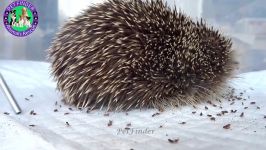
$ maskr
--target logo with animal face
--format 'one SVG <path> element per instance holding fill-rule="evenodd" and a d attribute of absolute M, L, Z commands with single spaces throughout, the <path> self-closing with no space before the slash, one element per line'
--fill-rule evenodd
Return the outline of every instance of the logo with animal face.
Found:
<path fill-rule="evenodd" d="M 23 37 L 28 35 L 32 33 L 36 28 L 38 24 L 38 14 L 35 8 L 31 3 L 24 0 L 19 0 L 10 4 L 6 9 L 4 13 L 3 21 L 6 29 L 12 34 L 19 37 Z"/>

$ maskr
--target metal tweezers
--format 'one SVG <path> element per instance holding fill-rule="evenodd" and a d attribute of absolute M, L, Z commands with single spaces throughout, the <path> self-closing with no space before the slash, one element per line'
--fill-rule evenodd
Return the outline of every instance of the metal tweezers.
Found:
<path fill-rule="evenodd" d="M 21 112 L 21 110 L 19 106 L 11 92 L 2 75 L 1 74 L 0 72 L 0 87 L 2 90 L 4 94 L 8 100 L 13 109 L 16 114 L 20 114 Z"/>

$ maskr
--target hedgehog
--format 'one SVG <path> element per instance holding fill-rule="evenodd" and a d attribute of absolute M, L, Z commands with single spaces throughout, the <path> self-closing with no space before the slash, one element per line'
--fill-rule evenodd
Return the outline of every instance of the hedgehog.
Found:
<path fill-rule="evenodd" d="M 56 36 L 52 44 L 48 50 L 48 57 L 51 63 L 51 73 L 57 83 L 57 88 L 62 94 L 63 100 L 66 104 L 78 106 L 78 108 L 97 109 L 106 109 L 112 111 L 125 111 L 133 109 L 153 108 L 162 109 L 169 107 L 177 107 L 187 105 L 194 105 L 208 100 L 210 96 L 219 96 L 219 93 L 225 89 L 227 81 L 231 78 L 233 73 L 235 64 L 231 39 L 221 34 L 218 30 L 211 27 L 202 19 L 194 20 L 176 8 L 172 8 L 161 0 L 109 0 L 100 4 L 94 5 L 85 10 L 78 16 L 70 19 L 62 28 Z"/>

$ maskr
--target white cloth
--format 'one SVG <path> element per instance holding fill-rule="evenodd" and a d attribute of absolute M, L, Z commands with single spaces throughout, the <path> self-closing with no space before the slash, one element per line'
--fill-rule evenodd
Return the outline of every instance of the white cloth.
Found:
<path fill-rule="evenodd" d="M 247 149 L 266 150 L 266 120 L 264 116 L 266 112 L 266 71 L 242 74 L 230 82 L 240 91 L 247 90 L 242 97 L 247 97 L 246 101 L 238 100 L 232 105 L 226 100 L 216 104 L 222 105 L 223 109 L 206 104 L 199 104 L 196 109 L 190 106 L 183 107 L 172 110 L 167 110 L 154 117 L 151 116 L 158 111 L 153 109 L 145 110 L 136 110 L 128 112 L 128 115 L 124 112 L 109 113 L 111 116 L 105 116 L 103 111 L 95 110 L 89 113 L 78 110 L 73 107 L 73 111 L 69 110 L 69 107 L 61 103 L 60 93 L 56 91 L 56 85 L 49 73 L 49 64 L 42 62 L 16 61 L 0 61 L 0 70 L 21 107 L 23 112 L 19 115 L 15 115 L 4 96 L 0 91 L 0 150 L 55 150 L 120 149 L 126 150 L 132 148 L 137 150 L 142 149 L 174 149 L 197 149 L 201 150 L 214 149 L 218 150 L 223 149 L 229 149 L 240 150 Z M 117 132 L 125 128 L 128 123 L 131 123 L 129 134 Z M 230 112 L 221 117 L 215 115 L 225 109 Z M 174 139 L 179 137 L 179 142 L 175 144 L 168 142 L 168 139 Z M 212 122 L 206 115 L 209 114 L 215 116 L 216 120 Z M 227 124 L 231 124 L 231 129 L 225 129 L 222 127 Z M 110 119 L 114 122 L 111 126 L 107 126 Z M 32 110 L 38 115 L 29 115 Z M 237 113 L 231 113 L 230 110 L 237 110 Z M 5 115 L 4 112 L 9 112 L 11 115 Z M 241 112 L 244 112 L 244 116 L 240 117 Z M 206 105 L 209 109 L 207 110 L 203 109 Z M 28 126 L 32 124 L 37 126 L 34 127 Z M 67 121 L 71 126 L 65 125 Z M 186 124 L 180 124 L 180 122 L 186 122 Z M 143 131 L 143 133 L 135 133 L 139 131 Z M 145 133 L 146 129 L 151 131 Z M 254 105 L 249 104 L 254 101 Z M 53 111 L 58 108 L 58 112 Z M 196 114 L 191 113 L 196 110 Z M 198 115 L 202 112 L 203 116 Z M 65 116 L 64 113 L 70 113 Z M 55 106 L 56 101 L 59 103 Z"/>

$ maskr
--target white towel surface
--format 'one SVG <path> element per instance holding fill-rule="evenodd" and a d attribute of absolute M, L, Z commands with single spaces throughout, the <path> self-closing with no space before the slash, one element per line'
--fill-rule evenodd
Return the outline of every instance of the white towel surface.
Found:
<path fill-rule="evenodd" d="M 266 150 L 266 144 L 266 101 L 266 71 L 255 72 L 239 75 L 240 78 L 233 79 L 230 83 L 236 88 L 238 93 L 243 92 L 242 100 L 236 100 L 234 104 L 226 100 L 221 103 L 217 102 L 215 107 L 206 103 L 198 105 L 196 109 L 190 106 L 167 110 L 153 117 L 151 116 L 159 111 L 154 109 L 129 111 L 127 115 L 125 112 L 110 112 L 108 116 L 104 116 L 105 111 L 94 110 L 88 113 L 78 110 L 74 107 L 66 106 L 61 102 L 60 93 L 56 91 L 56 86 L 49 74 L 49 64 L 42 62 L 18 61 L 0 61 L 0 70 L 21 107 L 23 112 L 18 115 L 14 114 L 10 105 L 4 96 L 0 91 L 0 150 L 83 150 L 120 149 L 124 150 L 129 149 L 139 150 L 144 149 L 155 149 L 159 150 L 164 149 L 170 150 L 183 149 L 196 149 L 201 150 L 211 149 L 258 150 Z M 180 140 L 176 143 L 170 143 L 167 139 L 178 139 Z M 225 110 L 229 112 L 221 116 L 215 115 Z M 207 115 L 208 114 L 215 117 L 215 121 L 211 120 Z M 231 124 L 230 129 L 222 128 L 227 124 Z M 124 130 L 130 122 L 131 123 L 130 130 Z M 34 110 L 35 116 L 29 113 Z M 232 114 L 230 110 L 238 110 Z M 240 117 L 241 112 L 244 112 L 244 116 Z M 107 125 L 111 119 L 112 125 Z M 201 111 L 204 116 L 199 116 Z M 3 114 L 8 111 L 9 115 Z M 256 104 L 249 104 L 254 101 Z M 179 124 L 182 122 L 187 122 L 184 124 Z M 204 109 L 207 105 L 208 110 Z M 34 127 L 28 125 L 35 125 Z"/>

